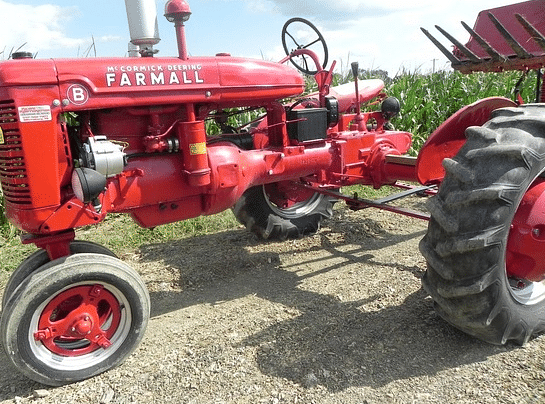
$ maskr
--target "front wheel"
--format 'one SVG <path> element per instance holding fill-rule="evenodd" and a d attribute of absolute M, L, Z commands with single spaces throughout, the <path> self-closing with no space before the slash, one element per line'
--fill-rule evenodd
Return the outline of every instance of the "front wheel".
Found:
<path fill-rule="evenodd" d="M 2 302 L 2 307 L 6 306 L 8 300 L 18 286 L 23 282 L 25 278 L 32 274 L 36 270 L 50 261 L 49 257 L 46 250 L 39 249 L 26 258 L 12 273 L 5 287 Z M 103 246 L 92 242 L 81 240 L 75 240 L 70 243 L 70 250 L 71 254 L 88 253 L 93 253 L 107 255 L 114 257 L 116 257 L 115 253 Z"/>
<path fill-rule="evenodd" d="M 277 239 L 282 240 L 313 233 L 319 230 L 321 222 L 324 218 L 330 218 L 333 212 L 332 208 L 336 200 L 330 197 L 300 187 L 290 182 L 282 182 L 253 187 L 247 190 L 232 208 L 237 219 L 249 230 L 264 239 Z"/>
<path fill-rule="evenodd" d="M 137 273 L 118 259 L 100 254 L 77 254 L 50 262 L 32 273 L 13 293 L 3 311 L 0 326 L 0 335 L 5 351 L 17 369 L 30 378 L 41 383 L 54 386 L 86 379 L 118 365 L 137 347 L 143 336 L 149 316 L 150 304 L 148 292 Z"/>
<path fill-rule="evenodd" d="M 437 312 L 449 322 L 466 333 L 493 344 L 504 344 L 510 340 L 523 345 L 534 335 L 545 331 L 545 183 L 543 177 L 545 173 L 545 107 L 541 105 L 528 105 L 521 107 L 495 110 L 491 120 L 481 127 L 471 127 L 466 131 L 467 141 L 456 157 L 444 160 L 446 175 L 437 196 L 431 200 L 428 206 L 432 216 L 427 233 L 419 246 L 428 264 L 422 284 L 434 299 Z"/>

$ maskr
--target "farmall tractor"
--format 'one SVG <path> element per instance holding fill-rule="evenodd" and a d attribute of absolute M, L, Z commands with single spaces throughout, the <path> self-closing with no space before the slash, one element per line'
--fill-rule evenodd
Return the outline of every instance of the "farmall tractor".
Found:
<path fill-rule="evenodd" d="M 541 104 L 520 105 L 506 98 L 489 98 L 469 105 L 452 116 L 431 135 L 416 159 L 406 155 L 411 145 L 410 133 L 390 129 L 389 119 L 399 111 L 398 101 L 382 96 L 383 83 L 378 79 L 331 87 L 334 64 L 326 71 L 327 49 L 321 33 L 308 24 L 316 39 L 301 43 L 292 27 L 306 21 L 292 18 L 284 27 L 282 35 L 287 56 L 280 63 L 239 58 L 222 53 L 210 58 L 189 56 L 183 28 L 191 13 L 186 0 L 171 0 L 166 3 L 165 17 L 176 25 L 179 57 L 156 57 L 152 46 L 158 42 L 153 2 L 126 1 L 133 45 L 139 46 L 141 57 L 49 60 L 37 60 L 22 52 L 0 63 L 0 177 L 7 218 L 24 232 L 22 243 L 33 243 L 39 248 L 15 269 L 4 291 L 0 331 L 3 348 L 17 369 L 38 382 L 54 386 L 91 377 L 118 365 L 133 351 L 143 337 L 150 311 L 150 297 L 139 275 L 103 246 L 75 239 L 75 228 L 100 223 L 108 213 L 127 213 L 144 228 L 232 209 L 239 220 L 262 238 L 289 238 L 316 231 L 336 200 L 345 199 L 353 209 L 377 207 L 428 220 L 429 215 L 391 206 L 389 202 L 409 194 L 440 189 L 428 204 L 431 216 L 428 232 L 420 246 L 429 266 L 423 280 L 441 316 L 459 329 L 493 344 L 523 343 L 545 329 L 545 178 L 545 106 Z M 467 46 L 456 42 L 453 54 L 430 36 L 452 61 L 453 67 L 463 72 L 541 69 L 545 64 L 545 2 L 541 0 L 490 10 L 480 14 Z M 399 194 L 376 201 L 343 196 L 339 188 L 360 183 L 378 188 L 386 184 L 409 188 Z M 224 120 L 233 111 L 262 110 L 263 116 L 243 128 L 232 128 Z M 318 92 L 304 96 L 305 80 L 293 66 L 316 79 Z M 375 99 L 383 101 L 380 111 L 362 113 L 360 104 Z M 217 136 L 207 135 L 207 120 L 216 120 L 225 133 Z M 405 186 L 399 181 L 417 183 L 422 186 Z"/>

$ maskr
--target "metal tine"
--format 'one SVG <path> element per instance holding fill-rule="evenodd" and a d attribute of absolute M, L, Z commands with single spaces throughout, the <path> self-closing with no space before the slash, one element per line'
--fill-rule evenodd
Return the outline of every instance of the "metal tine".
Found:
<path fill-rule="evenodd" d="M 426 35 L 449 60 L 452 64 L 453 65 L 460 65 L 461 61 L 457 58 L 448 50 L 424 28 L 421 28 L 422 32 Z"/>
<path fill-rule="evenodd" d="M 463 21 L 461 22 L 463 26 L 470 34 L 481 46 L 491 57 L 495 61 L 499 61 L 507 59 L 506 57 L 502 55 L 497 51 L 483 38 Z"/>
<path fill-rule="evenodd" d="M 533 40 L 545 51 L 545 37 L 529 22 L 521 15 L 519 14 L 514 14 L 517 19 L 530 35 Z"/>
<path fill-rule="evenodd" d="M 509 45 L 517 55 L 520 59 L 532 58 L 533 56 L 525 50 L 507 30 L 496 18 L 492 13 L 488 13 L 488 16 L 493 23 L 496 27 L 500 34 L 502 35 Z"/>
<path fill-rule="evenodd" d="M 434 26 L 448 39 L 461 51 L 473 62 L 478 63 L 483 62 L 483 60 L 481 59 L 470 50 L 464 45 L 462 43 L 458 41 L 447 32 L 437 25 Z"/>

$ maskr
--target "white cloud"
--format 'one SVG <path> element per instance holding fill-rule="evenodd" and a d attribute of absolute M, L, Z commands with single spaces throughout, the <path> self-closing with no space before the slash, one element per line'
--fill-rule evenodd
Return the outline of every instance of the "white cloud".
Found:
<path fill-rule="evenodd" d="M 0 0 L 0 49 L 6 48 L 6 53 L 12 46 L 16 48 L 26 43 L 25 50 L 36 51 L 64 48 L 76 48 L 86 44 L 90 40 L 79 38 L 72 38 L 64 32 L 63 25 L 73 16 L 78 14 L 77 7 L 62 7 L 51 4 L 47 4 L 36 6 L 21 4 L 15 4 Z"/>
<path fill-rule="evenodd" d="M 267 5 L 270 11 L 287 17 L 298 16 L 308 19 L 314 23 L 322 33 L 328 45 L 331 60 L 336 58 L 338 69 L 346 70 L 350 62 L 359 61 L 362 68 L 377 68 L 386 70 L 393 76 L 402 67 L 412 70 L 419 68 L 424 71 L 431 70 L 432 66 L 443 68 L 447 62 L 446 58 L 421 32 L 420 27 L 426 28 L 448 48 L 452 45 L 433 26 L 438 24 L 464 43 L 470 38 L 460 23 L 461 19 L 472 26 L 479 11 L 512 3 L 512 0 L 444 0 L 440 2 L 433 0 L 392 0 L 381 2 L 366 0 L 246 0 L 248 5 Z"/>
<path fill-rule="evenodd" d="M 266 10 L 289 16 L 307 16 L 316 18 L 325 24 L 332 22 L 345 24 L 343 23 L 365 16 L 368 18 L 374 18 L 404 12 L 411 10 L 423 8 L 428 8 L 437 4 L 436 0 L 416 0 L 412 1 L 400 0 L 393 0 L 385 2 L 379 2 L 368 0 L 339 0 L 335 1 L 327 0 L 246 0 L 251 9 L 263 11 Z"/>
<path fill-rule="evenodd" d="M 97 38 L 95 39 L 99 42 L 107 43 L 108 42 L 115 42 L 123 40 L 124 38 L 120 36 L 112 35 L 105 35 Z"/>

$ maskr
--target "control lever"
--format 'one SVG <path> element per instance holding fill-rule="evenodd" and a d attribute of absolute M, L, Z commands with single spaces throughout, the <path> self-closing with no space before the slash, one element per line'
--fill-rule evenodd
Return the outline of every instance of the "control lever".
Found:
<path fill-rule="evenodd" d="M 355 122 L 357 125 L 357 131 L 365 131 L 365 125 L 363 121 L 363 116 L 361 113 L 361 105 L 359 91 L 358 83 L 359 63 L 357 62 L 351 62 L 352 73 L 354 78 L 355 87 L 356 101 L 356 109 L 357 109 L 356 113 Z"/>

